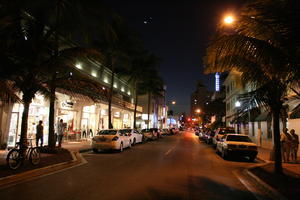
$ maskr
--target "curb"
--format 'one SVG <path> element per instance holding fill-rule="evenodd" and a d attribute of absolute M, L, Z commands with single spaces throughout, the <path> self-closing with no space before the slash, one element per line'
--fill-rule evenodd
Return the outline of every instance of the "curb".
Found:
<path fill-rule="evenodd" d="M 264 160 L 260 158 L 255 158 L 262 163 L 259 164 L 254 166 L 251 166 L 243 170 L 243 173 L 247 176 L 253 181 L 251 182 L 255 182 L 255 184 L 259 185 L 259 188 L 266 194 L 271 198 L 274 199 L 285 200 L 289 200 L 281 194 L 276 190 L 266 183 L 261 179 L 251 172 L 249 170 L 259 167 L 261 167 L 270 164 L 271 162 L 267 160 Z M 252 190 L 251 192 L 253 193 Z"/>
<path fill-rule="evenodd" d="M 84 149 L 81 149 L 77 152 L 82 153 L 88 152 L 93 150 L 92 149 L 92 148 L 88 148 Z"/>
<path fill-rule="evenodd" d="M 68 150 L 72 157 L 72 160 L 47 166 L 45 167 L 35 169 L 24 172 L 14 175 L 7 176 L 2 178 L 0 178 L 0 189 L 2 189 L 10 187 L 18 184 L 21 183 L 27 182 L 35 179 L 49 175 L 75 167 L 82 165 L 87 163 L 87 161 L 82 157 L 80 153 L 76 152 L 72 152 Z"/>

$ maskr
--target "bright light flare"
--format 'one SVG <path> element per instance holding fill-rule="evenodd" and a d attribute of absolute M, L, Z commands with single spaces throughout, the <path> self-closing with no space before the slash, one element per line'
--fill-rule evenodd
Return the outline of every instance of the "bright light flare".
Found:
<path fill-rule="evenodd" d="M 176 101 L 172 101 L 172 104 L 175 105 L 176 103 Z"/>
<path fill-rule="evenodd" d="M 232 16 L 226 16 L 224 19 L 224 23 L 227 24 L 232 24 L 234 21 L 234 17 Z"/>

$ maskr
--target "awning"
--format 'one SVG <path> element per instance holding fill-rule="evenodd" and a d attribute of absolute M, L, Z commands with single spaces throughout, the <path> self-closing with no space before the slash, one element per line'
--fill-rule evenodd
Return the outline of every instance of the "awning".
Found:
<path fill-rule="evenodd" d="M 257 115 L 259 116 L 255 118 L 255 121 L 258 122 L 264 121 L 268 121 L 269 118 L 270 120 L 269 113 L 268 112 L 264 112 L 262 113 L 259 115 Z"/>
<path fill-rule="evenodd" d="M 295 108 L 291 113 L 289 118 L 291 119 L 295 119 L 300 118 L 300 104 L 296 107 Z"/>
<path fill-rule="evenodd" d="M 235 117 L 229 122 L 231 123 L 243 123 L 248 122 L 248 112 L 244 112 L 240 113 L 237 113 Z"/>

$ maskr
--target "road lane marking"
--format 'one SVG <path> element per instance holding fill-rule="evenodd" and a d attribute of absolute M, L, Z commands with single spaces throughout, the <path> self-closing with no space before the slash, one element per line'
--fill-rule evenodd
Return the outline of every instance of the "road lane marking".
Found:
<path fill-rule="evenodd" d="M 173 151 L 174 147 L 170 149 L 163 155 L 167 156 L 168 155 Z"/>

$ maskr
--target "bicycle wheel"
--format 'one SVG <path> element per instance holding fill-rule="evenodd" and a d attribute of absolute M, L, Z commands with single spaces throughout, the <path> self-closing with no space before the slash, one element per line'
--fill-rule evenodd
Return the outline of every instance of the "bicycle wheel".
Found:
<path fill-rule="evenodd" d="M 13 150 L 10 150 L 7 156 L 6 161 L 7 165 L 10 169 L 14 169 L 14 170 L 20 167 L 23 161 L 23 160 L 20 154 L 19 150 L 15 149 L 11 149 Z"/>
<path fill-rule="evenodd" d="M 30 152 L 29 158 L 29 162 L 30 161 L 32 165 L 36 165 L 39 164 L 40 160 L 40 149 L 37 147 L 33 148 L 32 148 Z"/>

